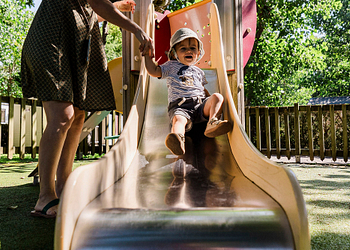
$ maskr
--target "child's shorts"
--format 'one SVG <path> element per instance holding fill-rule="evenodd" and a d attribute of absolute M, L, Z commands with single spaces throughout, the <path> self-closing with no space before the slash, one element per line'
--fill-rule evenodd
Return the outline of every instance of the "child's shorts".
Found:
<path fill-rule="evenodd" d="M 208 121 L 208 117 L 204 117 L 203 111 L 204 107 L 205 104 L 209 97 L 204 98 L 196 97 L 189 97 L 191 98 L 179 99 L 175 100 L 177 101 L 171 102 L 168 106 L 168 114 L 170 119 L 171 125 L 173 119 L 175 115 L 179 115 L 183 116 L 188 119 L 187 120 L 186 128 L 186 132 L 190 131 L 194 123 L 198 123 Z"/>

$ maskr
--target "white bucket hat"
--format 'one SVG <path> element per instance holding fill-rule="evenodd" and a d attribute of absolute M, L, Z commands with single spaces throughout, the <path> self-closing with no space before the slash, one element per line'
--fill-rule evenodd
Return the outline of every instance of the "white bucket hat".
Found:
<path fill-rule="evenodd" d="M 199 39 L 196 33 L 192 30 L 188 28 L 180 28 L 180 29 L 176 31 L 173 35 L 170 40 L 170 48 L 168 53 L 168 57 L 170 60 L 170 53 L 173 52 L 177 60 L 178 60 L 178 58 L 174 46 L 175 48 L 175 45 L 188 38 L 193 38 L 197 39 L 199 47 L 200 54 L 196 62 L 196 63 L 203 57 L 204 53 L 203 44 Z"/>

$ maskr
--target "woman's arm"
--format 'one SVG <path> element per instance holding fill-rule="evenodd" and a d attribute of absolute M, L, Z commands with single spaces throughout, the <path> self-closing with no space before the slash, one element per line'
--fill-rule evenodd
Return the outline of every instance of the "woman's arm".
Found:
<path fill-rule="evenodd" d="M 92 8 L 97 14 L 99 16 L 111 23 L 120 27 L 123 29 L 127 30 L 134 34 L 141 44 L 139 48 L 143 56 L 144 56 L 146 52 L 149 53 L 149 56 L 152 57 L 154 56 L 154 51 L 152 43 L 152 39 L 134 22 L 121 13 L 116 6 L 118 6 L 118 1 L 115 5 L 108 0 L 88 0 L 88 2 Z M 123 3 L 128 1 L 124 0 Z"/>

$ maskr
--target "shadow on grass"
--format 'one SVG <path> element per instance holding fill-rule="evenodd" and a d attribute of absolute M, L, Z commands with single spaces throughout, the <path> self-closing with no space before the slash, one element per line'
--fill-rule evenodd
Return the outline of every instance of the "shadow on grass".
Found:
<path fill-rule="evenodd" d="M 0 164 L 6 164 L 23 163 L 31 163 L 36 162 L 38 161 L 38 157 L 34 158 L 36 159 L 31 158 L 31 156 L 30 154 L 26 154 L 22 160 L 18 154 L 14 154 L 12 159 L 8 159 L 6 155 L 1 155 L 0 158 Z"/>
<path fill-rule="evenodd" d="M 333 250 L 331 249 L 341 250 L 350 249 L 350 235 L 348 230 L 350 215 L 350 202 L 348 198 L 350 194 L 349 190 L 350 182 L 350 170 L 348 166 L 323 166 L 317 165 L 311 166 L 295 165 L 297 169 L 297 173 L 300 185 L 306 198 L 306 202 L 309 206 L 308 209 L 310 225 L 312 229 L 311 240 L 311 245 L 313 250 Z"/>
<path fill-rule="evenodd" d="M 299 180 L 299 182 L 300 184 L 303 189 L 311 189 L 326 190 L 330 191 L 345 188 L 343 189 L 347 189 L 350 185 L 350 181 L 342 182 L 333 181 L 329 180 L 329 181 L 324 180 L 320 180 L 314 179 L 316 180 Z"/>
<path fill-rule="evenodd" d="M 319 207 L 328 208 L 337 208 L 350 209 L 350 202 L 341 202 L 337 201 L 321 200 L 316 200 L 314 201 L 309 201 L 308 204 L 313 205 L 315 205 Z M 350 219 L 350 210 L 348 216 Z"/>
<path fill-rule="evenodd" d="M 311 238 L 312 248 L 314 250 L 330 250 L 334 249 L 339 250 L 346 250 L 350 249 L 350 246 L 348 238 L 349 238 L 349 235 L 344 233 L 344 234 L 331 233 L 327 232 L 317 234 Z"/>
<path fill-rule="evenodd" d="M 4 174 L 19 173 L 27 173 L 33 171 L 36 166 L 37 165 L 30 164 L 26 164 L 20 163 L 22 164 L 16 163 L 14 164 L 1 164 L 0 167 L 0 174 Z"/>
<path fill-rule="evenodd" d="M 33 161 L 29 162 L 25 162 L 17 163 L 18 162 L 12 163 L 0 163 L 0 174 L 22 173 L 29 173 L 33 171 L 36 167 L 37 161 Z M 86 158 L 88 159 L 76 160 L 75 159 L 74 164 L 73 169 L 74 169 L 82 165 L 85 165 L 99 159 L 100 158 Z"/>
<path fill-rule="evenodd" d="M 10 187 L 4 187 L 0 189 L 0 215 L 1 221 L 0 234 L 1 250 L 20 249 L 44 249 L 46 250 L 53 249 L 53 245 L 55 221 L 54 219 L 45 219 L 30 217 L 30 211 L 34 208 L 39 192 L 39 186 L 34 186 L 30 184 Z"/>
<path fill-rule="evenodd" d="M 1 162 L 0 165 L 0 250 L 22 250 L 40 249 L 47 250 L 53 249 L 54 238 L 55 219 L 50 219 L 30 217 L 30 211 L 34 209 L 39 193 L 40 188 L 31 184 L 31 179 L 22 178 L 30 173 L 36 166 L 36 161 L 13 162 Z M 96 159 L 85 159 L 74 162 L 74 168 L 93 162 Z M 24 181 L 28 184 L 23 184 Z"/>
<path fill-rule="evenodd" d="M 350 171 L 347 166 L 346 169 L 343 165 L 342 167 L 333 167 L 329 168 L 332 170 L 337 169 L 339 174 L 333 174 L 335 173 L 325 175 L 320 173 L 319 176 L 320 178 L 304 180 L 299 180 L 300 185 L 304 189 L 310 189 L 330 191 L 334 190 L 343 189 L 347 189 L 350 185 Z M 306 167 L 311 171 L 317 171 L 317 169 L 323 170 L 328 167 L 320 166 L 308 166 L 310 167 Z M 305 168 L 304 166 L 300 166 L 298 167 Z"/>

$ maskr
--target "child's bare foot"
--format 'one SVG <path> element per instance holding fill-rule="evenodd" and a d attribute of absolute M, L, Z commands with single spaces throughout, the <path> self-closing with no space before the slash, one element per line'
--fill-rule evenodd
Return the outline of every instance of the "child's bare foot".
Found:
<path fill-rule="evenodd" d="M 183 134 L 175 133 L 171 133 L 167 135 L 165 142 L 166 147 L 174 154 L 177 155 L 183 155 L 185 152 L 185 138 Z"/>
<path fill-rule="evenodd" d="M 232 129 L 232 125 L 226 120 L 219 120 L 216 118 L 212 118 L 207 124 L 206 130 L 205 130 L 204 134 L 206 137 L 213 138 L 227 133 Z"/>

